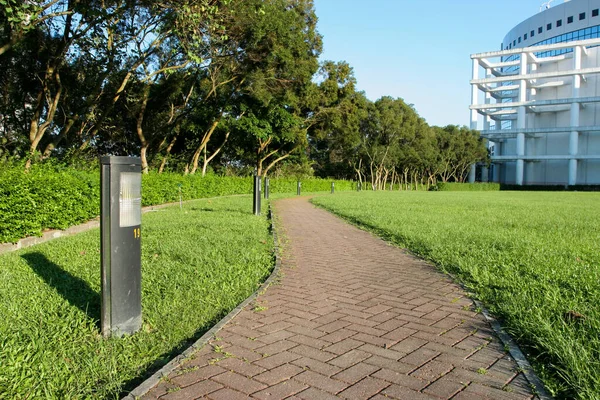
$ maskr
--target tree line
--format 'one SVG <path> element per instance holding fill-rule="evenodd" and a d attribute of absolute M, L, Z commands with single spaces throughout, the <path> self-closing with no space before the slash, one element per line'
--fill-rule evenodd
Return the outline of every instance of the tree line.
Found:
<path fill-rule="evenodd" d="M 463 181 L 471 163 L 487 160 L 487 150 L 476 132 L 459 126 L 430 127 L 409 103 L 386 96 L 373 102 L 357 89 L 352 69 L 346 62 L 320 61 L 322 41 L 312 0 L 48 0 L 42 1 L 0 0 L 0 150 L 0 159 L 5 163 L 20 159 L 27 170 L 32 163 L 53 159 L 72 164 L 89 161 L 101 154 L 140 156 L 143 171 L 178 171 L 184 173 L 246 173 L 254 168 L 261 176 L 303 174 L 368 181 L 374 189 L 385 189 L 395 185 L 429 185 L 437 181 Z"/>

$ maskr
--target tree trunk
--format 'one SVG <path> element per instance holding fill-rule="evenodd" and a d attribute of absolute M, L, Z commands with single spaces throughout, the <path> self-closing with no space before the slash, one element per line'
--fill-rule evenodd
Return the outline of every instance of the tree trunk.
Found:
<path fill-rule="evenodd" d="M 197 149 L 194 154 L 191 161 L 192 167 L 190 174 L 195 174 L 198 168 L 199 158 L 211 137 L 214 131 L 218 125 L 220 121 L 220 116 L 212 123 L 210 127 L 205 133 L 198 148 Z"/>
<path fill-rule="evenodd" d="M 147 106 L 149 95 L 150 89 L 150 85 L 145 86 L 140 111 L 136 123 L 136 130 L 138 137 L 140 141 L 141 147 L 140 153 L 142 173 L 147 174 L 149 171 L 147 157 L 147 152 L 149 144 L 144 134 L 143 129 L 143 123 L 145 115 L 145 111 Z"/>
<path fill-rule="evenodd" d="M 357 174 L 359 183 L 361 183 L 360 184 L 362 188 L 363 181 L 361 172 L 362 160 L 363 159 L 359 159 L 359 164 L 358 168 L 354 167 L 354 165 L 353 164 L 353 168 Z"/>
<path fill-rule="evenodd" d="M 374 191 L 376 190 L 375 179 L 375 175 L 373 169 L 373 161 L 371 161 L 370 164 L 371 182 L 372 190 Z"/>
<path fill-rule="evenodd" d="M 389 170 L 385 168 L 384 167 L 384 171 L 383 182 L 383 190 L 385 191 L 386 189 L 388 176 L 389 174 Z"/>
<path fill-rule="evenodd" d="M 176 134 L 168 146 L 166 150 L 166 154 L 164 155 L 160 166 L 158 172 L 160 174 L 162 174 L 167 161 L 168 156 L 169 156 L 172 149 L 177 139 L 177 135 Z"/>
<path fill-rule="evenodd" d="M 216 149 L 211 156 L 207 158 L 207 149 L 206 151 L 207 146 L 204 146 L 204 158 L 202 172 L 202 176 L 203 178 L 206 174 L 207 166 L 210 161 L 219 153 L 224 146 L 227 141 L 230 134 L 230 132 L 226 132 L 225 138 L 223 142 L 220 147 Z"/>
<path fill-rule="evenodd" d="M 274 160 L 265 168 L 263 172 L 260 176 L 261 176 L 264 178 L 266 177 L 269 170 L 277 163 L 285 159 L 290 156 L 293 151 L 293 150 L 286 154 L 282 156 L 281 156 Z"/>
<path fill-rule="evenodd" d="M 36 110 L 30 122 L 30 144 L 29 157 L 25 166 L 26 172 L 30 169 L 33 157 L 37 151 L 38 146 L 48 128 L 53 124 L 54 117 L 62 94 L 62 85 L 59 73 L 54 67 L 49 65 L 46 71 L 46 77 L 44 81 L 44 86 L 38 94 L 37 101 Z M 57 89 L 51 101 L 50 89 L 47 84 L 53 76 L 57 86 Z M 42 111 L 44 108 L 44 97 L 48 102 L 46 114 L 43 118 L 44 122 L 40 123 L 42 116 Z"/>

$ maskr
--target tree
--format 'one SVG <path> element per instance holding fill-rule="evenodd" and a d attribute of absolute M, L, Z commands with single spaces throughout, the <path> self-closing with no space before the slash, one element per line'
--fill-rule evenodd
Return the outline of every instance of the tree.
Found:
<path fill-rule="evenodd" d="M 143 0 L 110 0 L 87 2 L 76 0 L 50 0 L 43 2 L 5 0 L 0 20 L 0 62 L 10 78 L 2 81 L 1 103 L 13 105 L 2 110 L 4 115 L 18 116 L 17 120 L 2 120 L 2 132 L 7 136 L 23 135 L 28 140 L 28 149 L 23 149 L 22 140 L 11 140 L 20 144 L 18 150 L 21 154 L 28 153 L 28 166 L 41 148 L 46 157 L 75 130 L 76 135 L 70 139 L 68 147 L 79 147 L 80 151 L 98 143 L 98 133 L 104 136 L 119 135 L 119 128 L 112 122 L 123 119 L 115 111 L 131 83 L 141 81 L 152 85 L 174 70 L 202 62 L 205 50 L 203 37 L 226 35 L 221 24 L 229 0 L 166 0 L 159 2 Z M 23 95 L 25 101 L 20 103 L 7 101 L 7 97 L 23 87 L 27 90 Z M 142 150 L 147 151 L 147 141 L 143 135 L 143 114 L 137 130 Z M 28 71 L 28 85 L 22 85 L 21 69 Z M 18 64 L 23 49 L 32 57 Z M 138 92 L 142 104 L 150 89 Z"/>
<path fill-rule="evenodd" d="M 307 117 L 310 122 L 309 133 L 310 148 L 309 153 L 315 165 L 316 174 L 323 177 L 330 176 L 350 179 L 354 174 L 353 166 L 358 149 L 361 144 L 360 123 L 366 118 L 365 114 L 368 101 L 364 94 L 355 90 L 356 80 L 352 69 L 347 62 L 339 62 L 325 61 L 321 65 L 317 79 L 317 83 L 313 85 L 310 105 L 306 113 Z"/>
<path fill-rule="evenodd" d="M 470 167 L 474 163 L 487 160 L 488 154 L 484 143 L 477 131 L 468 129 L 467 127 L 460 127 L 453 125 L 449 125 L 443 128 L 435 127 L 438 144 L 438 148 L 440 155 L 440 165 L 439 174 L 443 182 L 447 182 L 452 179 L 457 182 L 464 182 Z"/>

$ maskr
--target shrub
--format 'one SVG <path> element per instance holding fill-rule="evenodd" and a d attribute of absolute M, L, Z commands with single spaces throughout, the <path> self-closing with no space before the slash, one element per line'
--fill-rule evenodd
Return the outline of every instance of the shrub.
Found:
<path fill-rule="evenodd" d="M 450 183 L 438 182 L 437 185 L 433 186 L 431 190 L 442 191 L 500 191 L 500 183 L 458 183 L 454 182 Z"/>
<path fill-rule="evenodd" d="M 22 237 L 38 235 L 45 229 L 64 229 L 71 225 L 91 219 L 99 214 L 99 179 L 96 173 L 80 171 L 47 164 L 33 166 L 28 173 L 24 173 L 21 165 L 3 168 L 0 174 L 0 242 L 13 241 Z"/>
<path fill-rule="evenodd" d="M 332 180 L 313 178 L 301 180 L 301 188 L 303 193 L 310 192 L 314 192 L 331 191 L 331 183 L 334 182 L 336 191 L 347 191 L 356 189 L 356 183 L 352 181 L 340 180 Z M 270 193 L 296 193 L 298 180 L 295 178 L 278 178 L 276 179 L 270 179 Z"/>
<path fill-rule="evenodd" d="M 28 173 L 23 172 L 23 165 L 5 165 L 0 170 L 0 243 L 13 242 L 27 236 L 39 236 L 45 229 L 64 229 L 72 225 L 87 221 L 99 215 L 100 175 L 98 170 L 85 171 L 53 164 L 35 164 Z M 144 206 L 154 205 L 179 201 L 180 189 L 182 201 L 210 197 L 252 193 L 252 177 L 239 177 L 208 175 L 204 177 L 197 175 L 184 175 L 173 173 L 150 173 L 142 177 L 142 201 Z M 279 178 L 270 180 L 270 193 L 296 193 L 296 178 Z M 328 180 L 313 178 L 302 180 L 302 192 L 330 191 L 332 180 Z M 336 191 L 352 190 L 354 182 L 349 181 L 336 181 Z"/>
<path fill-rule="evenodd" d="M 505 184 L 501 184 L 501 190 L 524 191 L 582 191 L 591 192 L 600 191 L 600 185 L 534 185 L 527 185 Z"/>

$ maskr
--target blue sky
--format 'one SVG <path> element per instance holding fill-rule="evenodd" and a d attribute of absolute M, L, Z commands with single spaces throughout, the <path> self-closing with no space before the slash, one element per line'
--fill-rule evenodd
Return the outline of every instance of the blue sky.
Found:
<path fill-rule="evenodd" d="M 385 95 L 403 98 L 405 102 L 413 104 L 418 112 L 431 125 L 469 125 L 469 118 L 471 65 L 470 54 L 474 53 L 499 50 L 503 38 L 513 27 L 525 19 L 538 13 L 543 0 L 501 0 L 495 1 L 465 0 L 314 0 L 316 13 L 319 19 L 318 30 L 323 35 L 324 47 L 321 59 L 338 61 L 345 60 L 353 67 L 358 83 L 358 90 L 364 91 L 369 99 L 374 100 Z M 556 0 L 553 5 L 561 4 L 563 0 Z"/>

